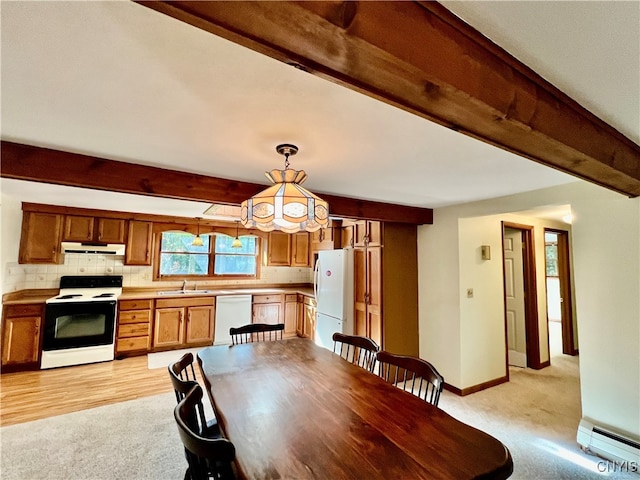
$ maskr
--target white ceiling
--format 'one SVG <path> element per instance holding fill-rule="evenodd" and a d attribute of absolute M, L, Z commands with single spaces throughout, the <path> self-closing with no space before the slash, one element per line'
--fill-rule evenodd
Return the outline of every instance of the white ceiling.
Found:
<path fill-rule="evenodd" d="M 278 143 L 295 143 L 301 150 L 290 162 L 293 168 L 306 170 L 309 177 L 304 185 L 312 191 L 401 204 L 434 208 L 573 182 L 575 178 L 482 143 L 239 46 L 132 2 L 0 2 L 2 22 L 2 139 L 237 180 L 267 184 L 262 172 L 283 166 L 283 158 L 274 151 Z M 635 142 L 640 144 L 640 2 L 447 2 L 446 6 Z M 26 201 L 199 217 L 208 205 L 51 186 L 2 179 L 3 193 Z"/>

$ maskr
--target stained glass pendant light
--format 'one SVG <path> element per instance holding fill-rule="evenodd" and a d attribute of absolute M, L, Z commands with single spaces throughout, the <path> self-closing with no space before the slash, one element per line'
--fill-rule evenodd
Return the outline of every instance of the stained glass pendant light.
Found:
<path fill-rule="evenodd" d="M 281 144 L 276 147 L 276 151 L 285 156 L 285 170 L 275 169 L 264 174 L 274 185 L 248 199 L 241 204 L 241 223 L 248 228 L 257 228 L 263 231 L 279 230 L 288 233 L 303 231 L 313 232 L 327 226 L 329 217 L 328 203 L 299 185 L 305 181 L 307 174 L 303 171 L 297 171 L 289 168 L 289 157 L 297 153 L 298 149 L 295 145 L 287 144 Z"/>

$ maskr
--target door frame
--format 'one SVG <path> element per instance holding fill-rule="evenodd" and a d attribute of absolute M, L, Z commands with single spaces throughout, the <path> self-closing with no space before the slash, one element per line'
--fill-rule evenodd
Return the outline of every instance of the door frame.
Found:
<path fill-rule="evenodd" d="M 503 286 L 505 281 L 504 248 L 504 234 L 506 227 L 522 231 L 523 274 L 525 303 L 525 325 L 527 368 L 540 369 L 548 366 L 549 362 L 541 363 L 540 358 L 540 340 L 538 320 L 538 308 L 537 293 L 535 247 L 534 242 L 534 226 L 526 225 L 502 221 L 502 252 L 503 274 Z M 503 287 L 503 295 L 505 334 L 505 359 L 506 371 L 509 372 L 508 355 L 507 332 L 506 289 Z"/>
<path fill-rule="evenodd" d="M 562 350 L 564 354 L 573 356 L 578 355 L 578 350 L 575 345 L 573 302 L 572 296 L 570 240 L 569 231 L 555 228 L 544 228 L 545 233 L 553 233 L 557 235 L 558 269 L 558 275 L 560 287 L 560 295 L 562 299 L 561 310 Z"/>

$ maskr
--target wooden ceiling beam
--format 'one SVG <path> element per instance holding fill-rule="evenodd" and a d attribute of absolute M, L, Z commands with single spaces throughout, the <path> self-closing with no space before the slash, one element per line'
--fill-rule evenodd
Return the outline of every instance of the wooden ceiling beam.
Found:
<path fill-rule="evenodd" d="M 0 175 L 5 178 L 125 193 L 177 199 L 236 205 L 264 189 L 267 185 L 243 182 L 101 158 L 97 157 L 5 141 L 1 141 L 1 154 L 2 161 Z M 314 192 L 328 201 L 331 216 L 414 224 L 433 224 L 433 211 L 429 209 L 362 200 Z"/>
<path fill-rule="evenodd" d="M 436 2 L 428 1 L 310 1 L 292 2 L 276 1 L 140 1 L 143 5 L 257 51 L 488 143 L 551 167 L 630 196 L 640 196 L 640 147 L 591 113 Z"/>

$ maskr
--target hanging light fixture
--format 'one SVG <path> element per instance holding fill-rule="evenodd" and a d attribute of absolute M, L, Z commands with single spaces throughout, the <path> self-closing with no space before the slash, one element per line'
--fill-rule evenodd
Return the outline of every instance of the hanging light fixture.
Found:
<path fill-rule="evenodd" d="M 232 248 L 242 248 L 243 246 L 241 240 L 240 240 L 238 235 L 239 223 L 240 222 L 236 221 L 236 235 L 231 245 Z"/>
<path fill-rule="evenodd" d="M 197 234 L 195 238 L 193 239 L 192 246 L 203 246 L 203 240 L 200 235 L 199 225 L 200 219 L 200 217 L 196 217 L 198 223 L 197 224 Z"/>
<path fill-rule="evenodd" d="M 241 223 L 248 228 L 257 228 L 263 231 L 279 230 L 288 233 L 303 231 L 313 232 L 328 225 L 328 203 L 299 185 L 305 181 L 307 174 L 303 171 L 297 171 L 289 168 L 289 156 L 295 155 L 299 150 L 295 145 L 287 144 L 281 144 L 276 147 L 276 151 L 285 156 L 285 170 L 275 169 L 264 174 L 275 184 L 241 203 Z"/>

